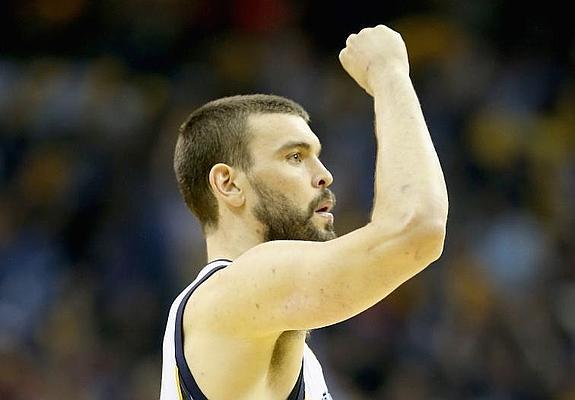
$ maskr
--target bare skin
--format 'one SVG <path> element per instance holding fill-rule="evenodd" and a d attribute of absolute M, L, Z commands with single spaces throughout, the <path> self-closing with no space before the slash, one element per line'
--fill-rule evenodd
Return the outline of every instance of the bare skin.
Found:
<path fill-rule="evenodd" d="M 407 53 L 401 35 L 382 25 L 350 36 L 339 57 L 343 67 L 356 82 L 374 98 L 378 148 L 374 205 L 370 223 L 346 235 L 327 242 L 292 241 L 283 240 L 264 242 L 264 228 L 252 211 L 259 198 L 251 183 L 255 177 L 271 189 L 280 191 L 304 210 L 334 179 L 319 159 L 320 143 L 305 121 L 297 116 L 282 114 L 262 114 L 249 116 L 249 127 L 254 133 L 250 148 L 255 161 L 250 176 L 225 164 L 215 164 L 210 173 L 210 184 L 219 205 L 219 229 L 207 232 L 208 259 L 228 258 L 235 262 L 215 274 L 197 289 L 186 306 L 184 317 L 185 354 L 192 373 L 203 392 L 209 399 L 286 399 L 296 382 L 301 364 L 306 331 L 334 324 L 350 318 L 372 306 L 438 258 L 443 248 L 448 206 L 447 193 L 442 171 L 409 76 Z M 317 212 L 312 221 L 319 230 L 324 229 L 331 216 Z M 289 143 L 300 145 L 285 147 Z"/>

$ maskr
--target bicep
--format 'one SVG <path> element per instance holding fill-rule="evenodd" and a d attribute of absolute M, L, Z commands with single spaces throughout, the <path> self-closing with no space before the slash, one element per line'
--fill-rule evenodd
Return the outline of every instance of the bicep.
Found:
<path fill-rule="evenodd" d="M 201 313 L 206 322 L 213 328 L 265 335 L 288 330 L 300 330 L 317 328 L 329 325 L 348 319 L 378 302 L 402 283 L 429 264 L 429 260 L 421 255 L 421 247 L 417 244 L 424 237 L 406 233 L 398 229 L 388 229 L 386 236 L 370 224 L 353 232 L 328 242 L 284 241 L 268 242 L 250 249 L 220 273 L 216 275 L 199 288 L 194 307 L 205 311 Z"/>

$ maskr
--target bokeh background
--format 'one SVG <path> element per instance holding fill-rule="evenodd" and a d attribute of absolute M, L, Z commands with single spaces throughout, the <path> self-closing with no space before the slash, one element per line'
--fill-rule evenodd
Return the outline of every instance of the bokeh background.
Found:
<path fill-rule="evenodd" d="M 371 100 L 342 70 L 336 57 L 348 34 L 381 22 L 401 32 L 410 51 L 411 74 L 447 177 L 451 209 L 444 257 L 375 307 L 347 322 L 312 333 L 310 340 L 323 364 L 334 399 L 575 399 L 575 31 L 571 15 L 557 2 L 431 0 L 427 1 L 151 0 L 1 0 L 0 5 L 0 399 L 158 399 L 162 335 L 169 305 L 205 263 L 204 241 L 198 226 L 178 195 L 171 164 L 177 129 L 189 112 L 206 101 L 225 95 L 260 92 L 287 96 L 301 103 L 312 115 L 312 127 L 324 144 L 324 161 L 336 177 L 333 188 L 339 198 L 335 225 L 341 235 L 366 223 L 371 207 L 375 149 Z"/>

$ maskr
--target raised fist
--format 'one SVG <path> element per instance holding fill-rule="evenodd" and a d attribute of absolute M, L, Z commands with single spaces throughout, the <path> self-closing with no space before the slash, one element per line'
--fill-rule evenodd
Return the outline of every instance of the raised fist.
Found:
<path fill-rule="evenodd" d="M 398 71 L 409 75 L 409 66 L 407 52 L 405 44 L 400 34 L 383 25 L 379 25 L 372 28 L 364 28 L 357 34 L 351 34 L 346 41 L 346 47 L 340 52 L 339 57 L 341 64 L 351 77 L 364 89 L 371 95 L 373 95 L 373 87 L 375 80 L 391 72 L 395 73 Z"/>

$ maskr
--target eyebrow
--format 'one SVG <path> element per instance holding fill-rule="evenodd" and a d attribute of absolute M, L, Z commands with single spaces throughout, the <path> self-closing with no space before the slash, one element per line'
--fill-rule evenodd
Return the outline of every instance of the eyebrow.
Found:
<path fill-rule="evenodd" d="M 298 141 L 291 141 L 282 145 L 277 151 L 277 153 L 280 153 L 293 148 L 302 148 L 308 151 L 311 151 L 312 147 L 308 142 Z M 318 149 L 317 156 L 318 154 L 318 157 L 321 152 L 322 148 L 321 149 L 321 144 L 319 144 Z"/>

